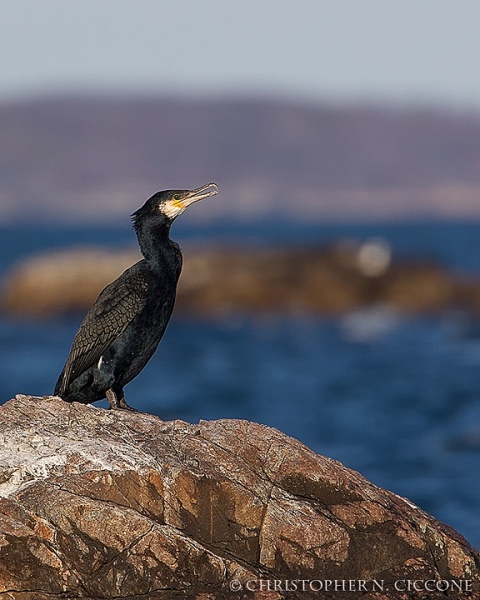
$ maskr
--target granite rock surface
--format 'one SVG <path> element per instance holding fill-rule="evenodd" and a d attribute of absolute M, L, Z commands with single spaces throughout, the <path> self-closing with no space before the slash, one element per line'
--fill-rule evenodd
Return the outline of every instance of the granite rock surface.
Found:
<path fill-rule="evenodd" d="M 192 424 L 180 421 L 165 422 L 154 416 L 66 403 L 55 397 L 18 396 L 0 407 L 0 600 L 48 600 L 66 598 L 162 600 L 180 598 L 207 600 L 226 598 L 267 600 L 323 598 L 401 599 L 414 598 L 480 598 L 479 554 L 459 534 L 434 519 L 407 500 L 378 487 L 336 461 L 314 453 L 299 442 L 270 427 L 241 420 L 222 420 Z M 406 589 L 409 581 L 450 581 L 447 592 Z M 355 591 L 331 587 L 319 595 L 319 586 L 328 581 L 354 581 Z"/>

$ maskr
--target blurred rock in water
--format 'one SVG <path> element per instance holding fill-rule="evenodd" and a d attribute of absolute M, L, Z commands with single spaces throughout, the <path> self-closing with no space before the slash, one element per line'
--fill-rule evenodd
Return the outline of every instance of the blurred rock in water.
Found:
<path fill-rule="evenodd" d="M 92 304 L 101 289 L 137 260 L 139 259 L 139 252 L 131 251 L 107 251 L 102 249 L 85 247 L 38 255 L 21 262 L 10 271 L 1 287 L 1 307 L 8 313 L 37 317 L 54 315 L 68 312 L 83 311 Z"/>
<path fill-rule="evenodd" d="M 412 313 L 439 311 L 455 306 L 470 309 L 480 309 L 480 281 L 459 279 L 437 265 L 423 261 L 398 263 L 391 260 L 389 248 L 383 242 L 373 241 L 361 245 L 348 240 L 325 247 L 280 247 L 276 248 L 214 247 L 185 247 L 184 252 L 184 266 L 178 290 L 177 310 L 200 316 L 220 315 L 243 311 L 253 313 L 265 312 L 337 314 L 376 304 L 389 306 L 396 310 Z M 5 313 L 38 317 L 88 310 L 103 287 L 141 257 L 138 251 L 77 248 L 34 256 L 14 266 L 1 283 L 0 306 Z"/>

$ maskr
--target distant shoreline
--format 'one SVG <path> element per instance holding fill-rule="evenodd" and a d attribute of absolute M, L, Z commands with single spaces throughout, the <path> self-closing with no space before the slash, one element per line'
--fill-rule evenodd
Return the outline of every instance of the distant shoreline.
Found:
<path fill-rule="evenodd" d="M 480 115 L 427 107 L 404 108 L 357 105 L 309 104 L 269 99 L 222 98 L 178 99 L 167 96 L 135 97 L 89 96 L 42 98 L 0 103 L 0 134 L 3 150 L 0 154 L 0 222 L 41 219 L 106 222 L 130 214 L 157 189 L 192 188 L 207 180 L 217 180 L 223 195 L 191 214 L 200 223 L 220 218 L 241 219 L 277 218 L 347 220 L 351 219 L 480 218 L 480 171 L 477 164 L 480 153 Z"/>

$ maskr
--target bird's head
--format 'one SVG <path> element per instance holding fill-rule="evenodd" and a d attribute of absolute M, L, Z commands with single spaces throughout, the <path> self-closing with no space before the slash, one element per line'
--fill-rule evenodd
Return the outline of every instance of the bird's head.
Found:
<path fill-rule="evenodd" d="M 210 183 L 193 190 L 169 190 L 157 192 L 145 202 L 143 206 L 132 214 L 132 218 L 135 228 L 142 221 L 146 220 L 163 221 L 169 224 L 187 208 L 191 204 L 205 198 L 218 194 L 218 186 L 214 183 Z"/>

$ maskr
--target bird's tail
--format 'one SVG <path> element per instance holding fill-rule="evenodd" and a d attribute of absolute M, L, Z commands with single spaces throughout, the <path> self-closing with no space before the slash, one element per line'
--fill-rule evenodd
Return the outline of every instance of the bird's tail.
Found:
<path fill-rule="evenodd" d="M 65 372 L 65 368 L 64 368 L 57 381 L 54 392 L 54 395 L 58 396 L 62 398 L 63 398 L 66 392 L 66 383 Z"/>

